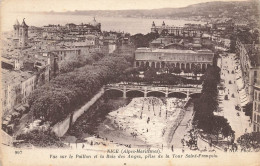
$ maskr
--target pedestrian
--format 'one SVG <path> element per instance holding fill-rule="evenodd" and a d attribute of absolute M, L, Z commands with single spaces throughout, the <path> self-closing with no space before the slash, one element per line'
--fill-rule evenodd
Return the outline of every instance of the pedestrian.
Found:
<path fill-rule="evenodd" d="M 83 149 L 85 145 L 83 143 L 82 145 L 82 149 Z"/>
<path fill-rule="evenodd" d="M 174 148 L 172 144 L 171 148 L 172 152 L 174 152 Z"/>

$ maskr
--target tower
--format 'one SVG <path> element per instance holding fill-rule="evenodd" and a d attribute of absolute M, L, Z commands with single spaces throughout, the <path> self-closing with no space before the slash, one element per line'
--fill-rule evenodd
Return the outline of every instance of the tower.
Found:
<path fill-rule="evenodd" d="M 18 39 L 19 37 L 19 27 L 20 25 L 17 19 L 15 23 L 13 26 L 14 30 L 14 34 L 13 35 L 14 39 Z"/>
<path fill-rule="evenodd" d="M 155 27 L 155 24 L 153 20 L 152 27 Z"/>
<path fill-rule="evenodd" d="M 28 45 L 28 25 L 26 25 L 25 20 L 24 22 L 24 18 L 23 21 L 19 28 L 19 45 L 20 47 L 24 47 Z"/>
<path fill-rule="evenodd" d="M 163 20 L 162 26 L 165 26 L 165 22 Z"/>
<path fill-rule="evenodd" d="M 157 30 L 155 25 L 154 21 L 153 21 L 151 29 L 151 33 L 152 32 L 156 33 Z"/>

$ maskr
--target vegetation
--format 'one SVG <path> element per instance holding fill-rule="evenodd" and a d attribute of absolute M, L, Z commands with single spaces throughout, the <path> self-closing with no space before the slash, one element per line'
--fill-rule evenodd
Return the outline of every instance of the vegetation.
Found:
<path fill-rule="evenodd" d="M 234 132 L 229 124 L 225 118 L 221 116 L 216 116 L 212 113 L 217 110 L 218 106 L 218 101 L 217 97 L 218 93 L 217 86 L 220 80 L 220 70 L 218 67 L 215 66 L 208 68 L 205 74 L 202 76 L 203 84 L 202 94 L 200 98 L 194 101 L 194 109 L 195 113 L 194 118 L 194 125 L 195 123 L 198 129 L 202 129 L 204 133 L 209 134 L 215 135 L 216 137 L 217 143 L 220 135 L 224 138 L 226 138 L 230 136 L 233 136 Z"/>
<path fill-rule="evenodd" d="M 65 73 L 73 71 L 76 68 L 82 67 L 87 64 L 92 64 L 96 61 L 100 60 L 103 56 L 104 58 L 104 54 L 96 53 L 92 54 L 88 55 L 90 56 L 80 55 L 76 55 L 72 56 L 67 60 L 62 60 L 59 66 L 60 73 Z"/>
<path fill-rule="evenodd" d="M 251 133 L 247 133 L 241 136 L 237 139 L 238 144 L 240 145 L 243 150 L 250 150 L 259 151 L 260 149 L 260 132 L 253 132 Z"/>
<path fill-rule="evenodd" d="M 62 143 L 58 137 L 53 133 L 49 130 L 48 131 L 44 131 L 34 130 L 34 131 L 27 133 L 18 135 L 16 138 L 18 140 L 22 140 L 24 144 L 25 143 L 28 143 L 34 146 L 41 147 L 66 147 L 66 145 Z"/>
<path fill-rule="evenodd" d="M 34 91 L 29 97 L 28 101 L 30 108 L 33 113 L 35 118 L 44 120 L 45 121 L 49 121 L 54 124 L 64 119 L 71 113 L 80 106 L 92 98 L 103 85 L 109 83 L 118 82 L 120 77 L 119 76 L 124 73 L 122 72 L 126 69 L 131 65 L 126 59 L 126 57 L 122 55 L 112 54 L 104 57 L 91 65 L 88 64 L 80 68 L 70 67 L 69 72 L 60 74 L 52 80 L 47 84 Z M 74 68 L 73 72 L 70 68 Z"/>
<path fill-rule="evenodd" d="M 157 74 L 158 69 L 152 68 L 142 68 L 144 67 L 136 68 L 131 68 L 133 67 L 126 69 L 119 79 L 124 82 L 129 82 L 127 83 L 134 82 L 153 84 L 174 85 L 181 84 L 201 84 L 201 81 L 199 80 L 193 80 L 184 78 L 180 76 L 171 74 L 172 73 L 167 73 Z M 139 73 L 140 71 L 144 71 L 144 76 L 143 78 L 139 77 Z M 177 73 L 179 74 L 178 70 L 177 72 Z"/>
<path fill-rule="evenodd" d="M 148 47 L 150 42 L 155 39 L 159 37 L 159 35 L 160 34 L 156 33 L 150 32 L 152 33 L 149 33 L 145 35 L 138 33 L 140 34 L 136 34 L 132 36 L 131 35 L 131 40 L 137 48 L 140 47 Z"/>

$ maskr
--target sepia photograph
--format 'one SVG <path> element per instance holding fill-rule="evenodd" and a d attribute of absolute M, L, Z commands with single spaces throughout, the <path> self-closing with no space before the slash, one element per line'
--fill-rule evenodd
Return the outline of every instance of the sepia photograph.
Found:
<path fill-rule="evenodd" d="M 0 5 L 1 106 L 0 166 L 47 166 L 65 165 L 100 166 L 133 166 L 142 165 L 165 166 L 185 165 L 214 166 L 232 165 L 241 166 L 260 166 L 260 1 L 254 0 L 123 0 L 1 0 Z"/>

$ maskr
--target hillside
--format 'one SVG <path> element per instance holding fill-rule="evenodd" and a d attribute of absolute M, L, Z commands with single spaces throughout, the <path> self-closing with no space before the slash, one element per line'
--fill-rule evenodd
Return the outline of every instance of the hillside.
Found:
<path fill-rule="evenodd" d="M 58 14 L 81 15 L 85 15 L 106 16 L 111 17 L 115 16 L 124 17 L 135 17 L 156 18 L 176 18 L 199 17 L 203 18 L 216 17 L 223 17 L 221 16 L 229 17 L 237 19 L 244 18 L 249 18 L 254 19 L 258 17 L 259 19 L 259 13 L 257 8 L 259 5 L 258 1 L 246 1 L 238 2 L 240 1 L 228 2 L 215 1 L 213 2 L 209 2 L 196 4 L 181 8 L 167 8 L 147 10 L 95 10 L 81 11 L 77 10 L 68 12 L 44 12 L 44 14 Z"/>

